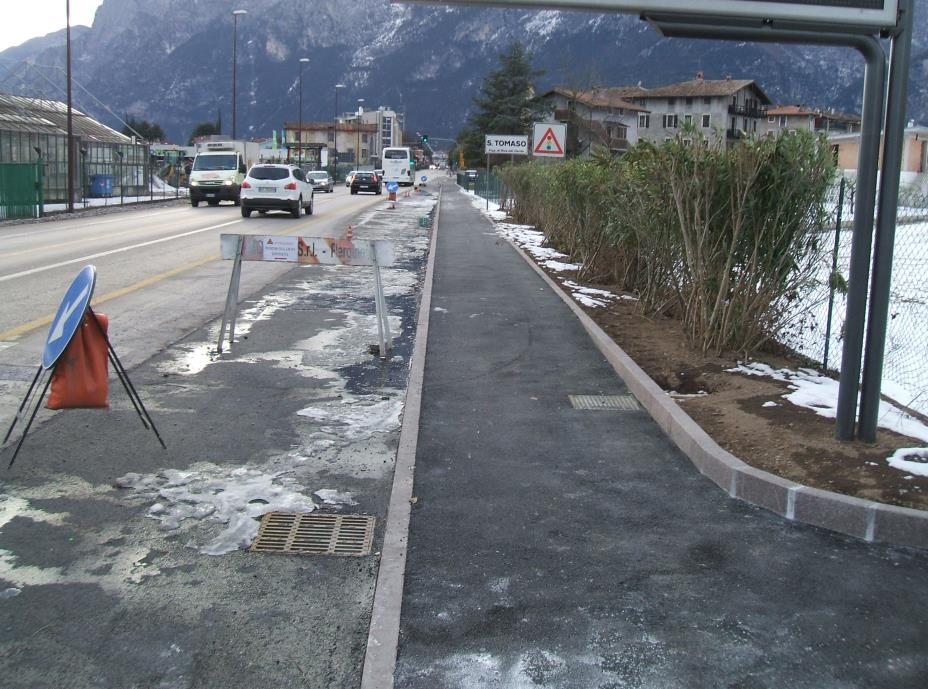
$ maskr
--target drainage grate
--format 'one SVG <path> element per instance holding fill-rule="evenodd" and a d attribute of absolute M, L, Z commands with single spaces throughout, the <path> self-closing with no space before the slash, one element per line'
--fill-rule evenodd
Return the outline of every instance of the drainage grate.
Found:
<path fill-rule="evenodd" d="M 262 517 L 258 535 L 250 548 L 251 552 L 262 552 L 292 554 L 314 554 L 344 556 L 365 556 L 370 554 L 376 517 L 365 515 L 354 515 L 323 513 L 293 513 L 271 512 Z"/>
<path fill-rule="evenodd" d="M 635 411 L 640 409 L 638 402 L 633 396 L 629 395 L 599 396 L 593 395 L 568 395 L 572 406 L 577 409 L 590 410 L 608 410 Z"/>

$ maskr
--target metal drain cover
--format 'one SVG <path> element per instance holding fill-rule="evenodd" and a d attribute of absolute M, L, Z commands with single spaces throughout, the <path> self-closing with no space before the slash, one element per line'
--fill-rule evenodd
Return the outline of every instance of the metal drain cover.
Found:
<path fill-rule="evenodd" d="M 365 556 L 370 554 L 376 517 L 365 515 L 355 515 L 324 513 L 294 513 L 270 512 L 262 517 L 258 535 L 250 548 L 252 552 L 295 554 L 313 554 L 343 556 Z"/>
<path fill-rule="evenodd" d="M 609 410 L 636 411 L 640 409 L 638 402 L 633 396 L 629 395 L 597 396 L 595 395 L 568 395 L 572 406 L 577 409 L 590 410 Z"/>

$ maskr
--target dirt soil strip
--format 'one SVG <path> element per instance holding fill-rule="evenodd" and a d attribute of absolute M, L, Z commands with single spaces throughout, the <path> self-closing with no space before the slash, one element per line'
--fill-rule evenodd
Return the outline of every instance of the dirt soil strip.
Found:
<path fill-rule="evenodd" d="M 750 466 L 722 447 L 628 356 L 622 349 L 532 258 L 510 239 L 506 238 L 513 247 L 573 311 L 605 357 L 662 429 L 699 470 L 731 496 L 772 511 L 786 518 L 839 532 L 868 541 L 877 541 L 919 548 L 928 549 L 928 511 L 892 505 L 807 486 Z"/>

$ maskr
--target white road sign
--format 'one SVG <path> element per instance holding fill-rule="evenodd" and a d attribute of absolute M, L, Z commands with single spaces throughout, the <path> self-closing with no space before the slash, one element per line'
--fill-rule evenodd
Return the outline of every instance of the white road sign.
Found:
<path fill-rule="evenodd" d="M 527 155 L 529 137 L 525 135 L 489 134 L 485 136 L 485 154 L 491 154 Z"/>

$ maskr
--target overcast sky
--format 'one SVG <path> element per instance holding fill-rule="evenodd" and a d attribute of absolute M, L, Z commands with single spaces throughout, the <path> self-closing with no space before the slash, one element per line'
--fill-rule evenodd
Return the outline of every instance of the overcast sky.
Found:
<path fill-rule="evenodd" d="M 66 0 L 0 0 L 3 6 L 0 24 L 0 52 L 8 48 L 19 45 L 32 38 L 39 37 L 66 27 Z M 95 11 L 104 0 L 70 0 L 70 13 L 71 25 L 91 25 Z"/>

